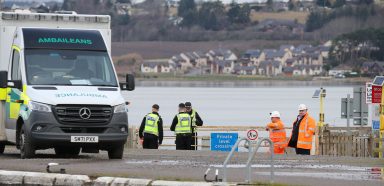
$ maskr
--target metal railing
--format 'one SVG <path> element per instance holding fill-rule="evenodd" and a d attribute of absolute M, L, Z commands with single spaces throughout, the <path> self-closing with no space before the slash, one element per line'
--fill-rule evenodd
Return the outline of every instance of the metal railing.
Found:
<path fill-rule="evenodd" d="M 251 183 L 251 166 L 254 159 L 255 155 L 257 152 L 260 146 L 263 141 L 267 141 L 269 143 L 271 155 L 270 157 L 271 163 L 271 170 L 270 179 L 270 183 L 273 183 L 274 171 L 274 145 L 270 138 L 260 138 L 257 142 L 255 149 L 251 155 L 252 156 L 249 156 L 246 166 L 247 168 L 247 178 L 246 182 Z"/>
<path fill-rule="evenodd" d="M 241 138 L 236 141 L 236 142 L 227 156 L 223 164 L 222 170 L 223 174 L 223 178 L 222 180 L 218 178 L 218 169 L 216 169 L 215 178 L 215 180 L 208 180 L 207 178 L 208 174 L 211 169 L 211 166 L 207 169 L 204 176 L 204 180 L 207 181 L 220 181 L 227 182 L 227 173 L 228 165 L 234 154 L 242 141 L 245 141 L 244 147 L 248 149 L 248 157 L 245 168 L 247 172 L 246 176 L 245 181 L 248 184 L 252 182 L 252 178 L 251 174 L 252 170 L 252 163 L 257 152 L 261 144 L 261 143 L 265 141 L 269 143 L 271 155 L 270 158 L 271 162 L 271 166 L 270 183 L 273 183 L 274 171 L 274 149 L 273 142 L 268 138 L 260 138 L 257 142 L 255 146 L 255 149 L 253 151 L 253 146 L 252 141 L 246 138 Z"/>
<path fill-rule="evenodd" d="M 234 153 L 239 146 L 239 145 L 242 141 L 246 141 L 247 144 L 248 142 L 248 150 L 249 158 L 252 153 L 252 146 L 250 140 L 246 138 L 242 138 L 238 139 L 234 146 L 232 148 L 230 152 L 226 158 L 223 164 L 223 181 L 226 182 L 227 182 L 227 167 L 229 162 L 232 158 Z"/>

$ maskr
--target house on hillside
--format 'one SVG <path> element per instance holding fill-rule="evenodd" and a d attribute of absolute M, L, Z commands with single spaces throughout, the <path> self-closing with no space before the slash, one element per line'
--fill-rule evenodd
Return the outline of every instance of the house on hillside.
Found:
<path fill-rule="evenodd" d="M 329 46 L 325 46 L 321 45 L 317 47 L 318 49 L 318 50 L 324 59 L 325 58 L 329 58 L 329 54 L 330 48 Z"/>
<path fill-rule="evenodd" d="M 292 52 L 293 57 L 294 56 L 298 56 L 306 53 L 308 53 L 306 52 L 312 48 L 312 45 L 300 44 L 302 45 L 298 45 L 297 48 L 296 46 Z"/>
<path fill-rule="evenodd" d="M 251 49 L 249 50 L 248 50 L 243 54 L 242 59 L 247 60 L 248 60 L 254 64 L 252 65 L 259 66 L 260 61 L 265 60 L 265 55 L 262 51 L 257 49 L 258 50 Z"/>
<path fill-rule="evenodd" d="M 342 65 L 340 65 L 329 70 L 328 74 L 331 76 L 335 76 L 339 74 L 351 73 L 352 72 L 352 68 L 351 66 L 340 64 Z"/>
<path fill-rule="evenodd" d="M 257 73 L 257 68 L 254 66 L 242 66 L 238 65 L 234 67 L 234 73 L 238 75 L 256 75 Z"/>
<path fill-rule="evenodd" d="M 176 68 L 176 70 L 182 71 L 184 72 L 188 70 L 190 68 L 192 68 L 192 64 L 190 63 L 189 58 L 182 54 L 177 54 L 179 55 L 172 56 L 172 57 L 169 61 L 170 64 L 174 64 Z"/>
<path fill-rule="evenodd" d="M 255 27 L 256 32 L 257 31 L 266 32 L 283 32 L 294 33 L 299 32 L 296 30 L 300 30 L 305 27 L 304 26 L 304 25 L 294 20 L 276 19 L 266 19 L 262 21 Z"/>
<path fill-rule="evenodd" d="M 265 56 L 265 60 L 267 60 L 271 61 L 272 60 L 274 61 L 278 61 L 282 64 L 280 65 L 284 65 L 287 59 L 292 58 L 292 53 L 288 50 L 283 50 L 269 49 L 265 49 L 264 48 L 263 53 Z"/>
<path fill-rule="evenodd" d="M 204 52 L 200 51 L 193 51 L 195 52 L 191 52 L 196 56 L 196 66 L 198 67 L 207 66 L 208 64 L 208 58 L 205 54 Z"/>
<path fill-rule="evenodd" d="M 292 45 L 280 45 L 279 49 L 282 51 L 292 51 L 296 48 Z"/>
<path fill-rule="evenodd" d="M 369 62 L 364 62 L 362 65 L 361 69 L 361 73 L 364 74 L 368 75 L 372 77 L 377 76 L 382 76 L 384 73 L 384 62 L 376 61 L 371 61 Z"/>
<path fill-rule="evenodd" d="M 258 69 L 258 74 L 268 76 L 276 76 L 282 73 L 282 65 L 280 61 L 266 60 L 268 61 L 262 61 L 259 66 Z"/>
<path fill-rule="evenodd" d="M 163 60 L 150 60 L 148 61 L 144 61 L 142 65 L 141 66 L 141 72 L 144 73 L 169 73 L 173 71 L 174 70 L 174 66 L 168 62 Z"/>
<path fill-rule="evenodd" d="M 292 71 L 293 76 L 311 76 L 320 75 L 322 72 L 322 66 L 318 65 L 308 65 L 300 64 L 302 65 L 297 65 L 293 67 L 293 73 Z"/>
<path fill-rule="evenodd" d="M 211 63 L 211 71 L 210 69 L 211 74 L 231 74 L 233 72 L 234 68 L 234 61 L 230 60 L 216 60 Z"/>
<path fill-rule="evenodd" d="M 287 66 L 283 68 L 283 73 L 285 76 L 292 77 L 293 76 L 293 72 L 295 68 L 292 66 Z"/>
<path fill-rule="evenodd" d="M 207 54 L 205 55 L 207 56 L 209 61 L 221 60 L 225 60 L 236 61 L 238 59 L 236 55 L 230 50 L 228 49 L 224 49 L 221 48 L 217 49 L 209 50 Z"/>
<path fill-rule="evenodd" d="M 323 58 L 320 52 L 316 52 L 312 53 L 306 53 L 298 55 L 291 59 L 296 59 L 295 64 L 302 65 L 323 65 Z"/>

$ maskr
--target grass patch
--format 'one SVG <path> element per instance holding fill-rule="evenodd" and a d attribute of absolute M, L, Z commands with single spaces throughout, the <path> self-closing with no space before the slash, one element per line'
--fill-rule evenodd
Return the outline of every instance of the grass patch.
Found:
<path fill-rule="evenodd" d="M 277 19 L 292 20 L 296 20 L 300 23 L 305 24 L 308 16 L 308 12 L 289 11 L 284 11 L 282 12 L 252 12 L 250 16 L 251 17 L 251 21 L 262 21 L 266 19 Z"/>

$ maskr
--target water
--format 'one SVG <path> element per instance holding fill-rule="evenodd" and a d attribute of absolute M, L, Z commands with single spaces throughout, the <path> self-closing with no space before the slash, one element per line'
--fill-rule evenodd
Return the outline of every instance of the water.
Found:
<path fill-rule="evenodd" d="M 306 87 L 269 87 L 247 88 L 229 88 L 185 87 L 136 87 L 135 91 L 123 93 L 126 100 L 130 101 L 129 110 L 129 119 L 130 125 L 140 125 L 144 115 L 151 111 L 151 106 L 155 103 L 160 104 L 160 113 L 166 126 L 170 125 L 177 111 L 179 103 L 188 101 L 192 102 L 192 107 L 196 109 L 204 121 L 204 125 L 222 125 L 231 126 L 235 125 L 252 126 L 264 126 L 270 121 L 269 114 L 271 111 L 278 110 L 282 116 L 282 120 L 287 126 L 291 126 L 298 113 L 297 107 L 301 103 L 306 104 L 309 109 L 309 113 L 318 121 L 319 109 L 319 99 L 312 98 L 313 92 L 320 87 L 308 86 Z M 325 103 L 325 122 L 333 126 L 346 126 L 346 120 L 340 118 L 341 106 L 340 107 L 341 98 L 346 97 L 353 92 L 353 86 L 340 86 L 338 87 L 324 87 L 327 92 Z"/>

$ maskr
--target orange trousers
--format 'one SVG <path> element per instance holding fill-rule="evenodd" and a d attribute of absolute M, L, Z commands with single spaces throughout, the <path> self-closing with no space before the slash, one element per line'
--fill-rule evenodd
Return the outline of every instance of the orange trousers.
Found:
<path fill-rule="evenodd" d="M 276 144 L 274 147 L 274 154 L 284 154 L 284 152 L 285 148 L 280 146 L 280 145 L 277 146 Z"/>

